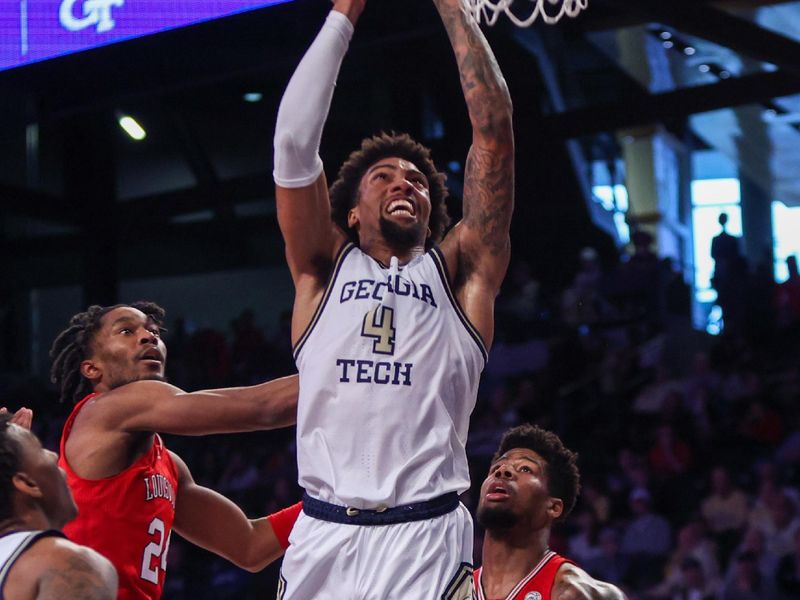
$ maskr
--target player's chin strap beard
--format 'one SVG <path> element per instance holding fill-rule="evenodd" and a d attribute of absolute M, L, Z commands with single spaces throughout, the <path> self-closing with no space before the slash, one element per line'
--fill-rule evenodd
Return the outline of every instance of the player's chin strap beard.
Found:
<path fill-rule="evenodd" d="M 416 222 L 406 227 L 401 226 L 396 223 L 381 216 L 379 221 L 380 231 L 385 240 L 392 246 L 403 248 L 411 248 L 420 243 L 420 240 L 424 240 L 424 230 L 423 226 L 420 222 Z"/>
<path fill-rule="evenodd" d="M 511 529 L 518 524 L 520 518 L 507 508 L 484 507 L 477 512 L 477 519 L 480 525 L 485 529 L 491 531 L 502 531 Z"/>
<path fill-rule="evenodd" d="M 109 389 L 113 389 L 138 381 L 157 381 L 168 382 L 166 375 L 152 374 L 147 374 L 141 376 L 133 377 L 112 382 L 109 386 Z"/>

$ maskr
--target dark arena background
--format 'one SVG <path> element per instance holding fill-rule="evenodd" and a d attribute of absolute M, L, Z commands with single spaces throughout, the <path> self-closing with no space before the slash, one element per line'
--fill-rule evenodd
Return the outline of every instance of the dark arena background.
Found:
<path fill-rule="evenodd" d="M 510 268 L 496 306 L 496 336 L 471 422 L 468 444 L 474 488 L 462 498 L 471 510 L 502 430 L 525 421 L 555 430 L 579 454 L 584 489 L 573 516 L 555 530 L 551 544 L 599 578 L 621 585 L 630 597 L 671 600 L 698 564 L 709 598 L 796 598 L 800 555 L 800 281 L 795 260 L 800 249 L 800 3 L 759 0 L 591 0 L 586 12 L 553 26 L 514 27 L 504 18 L 485 30 L 508 84 L 514 104 L 517 182 Z M 249 384 L 294 372 L 288 328 L 293 292 L 276 219 L 272 173 L 272 138 L 278 103 L 290 75 L 331 7 L 327 0 L 228 3 L 259 8 L 226 16 L 188 10 L 181 26 L 160 14 L 150 33 L 125 29 L 122 7 L 115 21 L 129 39 L 115 41 L 98 31 L 103 21 L 70 23 L 81 42 L 67 47 L 69 28 L 35 31 L 38 2 L 14 0 L 0 6 L 0 328 L 0 397 L 7 408 L 33 407 L 35 432 L 54 450 L 70 407 L 60 404 L 48 378 L 50 344 L 70 316 L 86 306 L 149 299 L 167 308 L 168 376 L 186 390 Z M 438 16 L 429 0 L 369 0 L 339 78 L 320 153 L 328 168 L 336 168 L 366 134 L 403 130 L 432 148 L 437 165 L 448 173 L 450 213 L 457 218 L 470 131 L 454 58 Z M 292 429 L 267 433 L 167 439 L 201 483 L 226 494 L 254 518 L 299 500 Z M 273 598 L 279 563 L 253 576 L 173 536 L 170 547 L 166 599 Z M 723 274 L 712 251 L 722 213 L 739 247 L 734 268 Z M 147 136 L 137 142 L 119 126 L 126 116 L 137 121 Z M 663 535 L 648 535 L 642 518 L 659 521 Z M 755 595 L 738 595 L 741 581 L 750 582 Z M 653 516 L 640 514 L 646 496 Z M 480 562 L 480 530 L 476 531 L 476 558 Z"/>

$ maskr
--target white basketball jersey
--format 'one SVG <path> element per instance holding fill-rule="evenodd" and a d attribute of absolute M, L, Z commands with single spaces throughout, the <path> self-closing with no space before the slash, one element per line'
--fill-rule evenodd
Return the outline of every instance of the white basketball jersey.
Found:
<path fill-rule="evenodd" d="M 18 558 L 31 546 L 37 541 L 43 537 L 54 535 L 60 536 L 60 533 L 52 531 L 24 531 L 6 534 L 0 537 L 0 599 L 4 598 L 2 590 L 9 572 Z"/>
<path fill-rule="evenodd" d="M 350 243 L 341 250 L 325 294 L 309 326 L 295 347 L 295 359 L 300 375 L 297 433 L 299 483 L 313 497 L 336 504 L 366 509 L 425 501 L 449 492 L 464 492 L 470 485 L 465 449 L 470 415 L 475 404 L 480 374 L 486 362 L 486 350 L 479 336 L 461 310 L 449 286 L 444 258 L 436 248 L 400 267 L 395 257 L 388 269 Z"/>

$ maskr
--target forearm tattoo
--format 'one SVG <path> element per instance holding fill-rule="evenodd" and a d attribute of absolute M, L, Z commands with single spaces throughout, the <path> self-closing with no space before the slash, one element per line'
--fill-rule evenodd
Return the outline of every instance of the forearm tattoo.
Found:
<path fill-rule="evenodd" d="M 514 147 L 511 126 L 511 102 L 507 87 L 490 47 L 477 25 L 461 10 L 458 0 L 434 0 L 450 39 L 457 61 L 462 87 L 476 139 L 480 143 L 474 143 L 468 156 L 465 171 L 464 202 L 464 223 L 479 232 L 483 243 L 494 256 L 508 251 L 508 234 L 513 207 L 514 165 L 513 161 Z"/>

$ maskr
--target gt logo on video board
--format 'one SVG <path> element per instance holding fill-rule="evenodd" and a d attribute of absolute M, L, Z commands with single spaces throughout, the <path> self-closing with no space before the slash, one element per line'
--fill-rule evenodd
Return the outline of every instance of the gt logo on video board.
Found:
<path fill-rule="evenodd" d="M 59 12 L 59 19 L 62 26 L 69 31 L 77 31 L 94 26 L 97 32 L 101 33 L 112 30 L 115 24 L 112 14 L 112 8 L 121 8 L 124 4 L 124 0 L 62 0 Z M 76 17 L 74 11 L 76 3 L 82 8 L 80 17 Z"/>
<path fill-rule="evenodd" d="M 7 69 L 124 40 L 285 2 L 293 0 L 34 0 L 2 0 L 3 7 L 0 11 L 0 70 Z"/>

